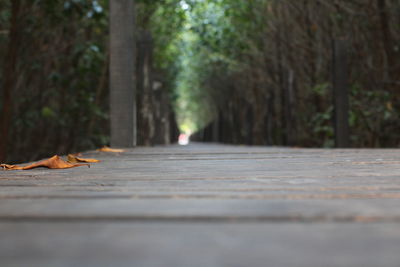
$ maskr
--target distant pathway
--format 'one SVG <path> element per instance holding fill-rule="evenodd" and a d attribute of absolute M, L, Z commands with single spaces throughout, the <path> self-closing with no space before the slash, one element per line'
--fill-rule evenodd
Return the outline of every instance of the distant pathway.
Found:
<path fill-rule="evenodd" d="M 101 159 L 102 163 L 92 164 L 90 168 L 82 167 L 64 170 L 0 171 L 0 266 L 125 266 L 154 267 L 271 266 L 321 267 L 330 266 L 355 267 L 400 266 L 400 150 L 354 150 L 300 149 L 193 144 L 185 147 L 178 146 L 132 149 L 120 154 L 89 152 L 85 156 Z"/>

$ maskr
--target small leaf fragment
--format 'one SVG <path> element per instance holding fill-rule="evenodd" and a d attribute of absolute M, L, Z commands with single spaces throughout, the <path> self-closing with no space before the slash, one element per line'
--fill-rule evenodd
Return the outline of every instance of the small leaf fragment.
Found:
<path fill-rule="evenodd" d="M 22 168 L 22 167 L 15 165 L 4 164 L 0 164 L 0 168 L 2 168 L 4 170 L 21 170 Z"/>
<path fill-rule="evenodd" d="M 2 169 L 9 170 L 28 170 L 36 168 L 43 167 L 51 169 L 64 169 L 77 167 L 82 166 L 86 166 L 90 167 L 90 165 L 88 164 L 73 163 L 67 162 L 62 159 L 57 155 L 53 156 L 53 157 L 25 166 L 2 164 L 0 165 Z"/>
<path fill-rule="evenodd" d="M 73 154 L 69 154 L 67 157 L 67 161 L 70 163 L 80 163 L 78 162 L 85 163 L 95 163 L 100 162 L 100 160 L 89 158 L 83 158 L 76 156 Z"/>
<path fill-rule="evenodd" d="M 97 151 L 104 152 L 119 153 L 125 152 L 125 150 L 121 149 L 113 149 L 109 147 L 105 146 L 99 149 L 97 149 Z"/>

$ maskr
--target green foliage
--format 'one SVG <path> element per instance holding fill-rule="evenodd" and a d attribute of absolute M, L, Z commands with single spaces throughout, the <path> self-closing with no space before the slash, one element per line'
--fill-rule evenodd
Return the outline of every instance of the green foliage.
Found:
<path fill-rule="evenodd" d="M 13 93 L 13 115 L 11 129 L 10 161 L 25 161 L 47 156 L 49 154 L 85 150 L 108 144 L 109 140 L 108 95 L 108 67 L 109 63 L 108 38 L 108 12 L 109 0 L 36 0 L 32 1 L 21 1 L 23 12 L 17 25 L 23 33 L 18 50 L 18 87 Z M 163 86 L 171 91 L 171 96 L 175 95 L 172 88 L 179 66 L 175 62 L 179 52 L 176 45 L 186 17 L 180 5 L 180 0 L 172 0 L 146 1 L 136 1 L 138 36 L 143 29 L 152 32 L 155 45 L 154 66 L 155 77 L 163 82 Z M 9 1 L 0 0 L 0 58 L 4 59 L 8 41 L 10 10 Z M 40 148 L 31 140 L 42 139 Z"/>
<path fill-rule="evenodd" d="M 286 103 L 287 70 L 294 72 L 294 104 L 291 108 L 295 116 L 295 129 L 297 137 L 297 145 L 333 147 L 333 121 L 331 68 L 332 60 L 332 38 L 346 38 L 350 46 L 350 65 L 351 69 L 350 84 L 356 84 L 351 91 L 350 122 L 353 146 L 398 146 L 399 110 L 398 102 L 399 66 L 396 62 L 400 60 L 396 44 L 400 37 L 398 33 L 399 26 L 394 23 L 395 13 L 400 7 L 398 3 L 386 1 L 389 32 L 376 26 L 381 24 L 382 12 L 374 6 L 369 9 L 355 1 L 339 1 L 334 6 L 316 1 L 262 0 L 243 1 L 229 0 L 190 0 L 185 0 L 187 23 L 177 46 L 179 50 L 180 73 L 177 77 L 178 105 L 180 120 L 185 127 L 195 130 L 206 125 L 219 114 L 219 118 L 234 135 L 227 138 L 228 142 L 243 142 L 243 138 L 238 132 L 247 132 L 248 110 L 252 110 L 253 125 L 252 134 L 258 144 L 284 145 L 287 132 Z"/>
<path fill-rule="evenodd" d="M 9 159 L 13 161 L 23 161 L 35 159 L 59 151 L 63 153 L 70 151 L 93 148 L 104 144 L 107 134 L 106 120 L 108 105 L 103 91 L 107 89 L 106 69 L 107 65 L 107 40 L 108 22 L 106 2 L 97 0 L 85 1 L 36 0 L 36 1 L 21 1 L 21 11 L 30 10 L 19 17 L 18 25 L 23 31 L 18 50 L 18 87 L 13 92 L 13 103 L 14 109 L 11 128 L 12 133 L 10 143 L 15 144 L 11 148 Z M 8 44 L 8 39 L 0 39 L 0 56 Z M 8 21 L 4 28 L 9 29 L 8 22 L 9 18 L 2 14 L 0 20 Z M 39 148 L 35 140 L 42 140 Z"/>
<path fill-rule="evenodd" d="M 399 26 L 395 22 L 400 5 L 395 1 L 387 1 L 388 32 L 381 28 L 382 12 L 374 6 L 361 5 L 356 1 L 339 0 L 333 5 L 323 1 L 256 0 L 137 0 L 137 36 L 143 31 L 151 31 L 154 42 L 154 77 L 169 91 L 182 130 L 192 132 L 204 127 L 218 116 L 228 134 L 227 142 L 244 143 L 247 135 L 252 135 L 253 144 L 287 145 L 290 122 L 297 137 L 296 146 L 333 146 L 331 79 L 332 39 L 346 38 L 350 46 L 350 65 L 351 103 L 350 122 L 353 146 L 397 146 L 399 122 L 399 57 Z M 13 92 L 12 144 L 12 160 L 29 160 L 49 153 L 88 149 L 108 143 L 108 0 L 35 0 L 21 1 L 24 11 L 18 24 L 23 34 L 18 51 L 18 86 Z M 0 59 L 5 58 L 9 39 L 10 1 L 0 0 Z M 20 158 L 21 151 L 35 151 L 37 138 L 44 140 L 38 152 L 32 153 L 26 158 Z M 288 72 L 294 73 L 292 99 L 287 96 Z M 286 107 L 288 102 L 292 103 L 290 108 L 294 116 L 288 117 Z"/>
<path fill-rule="evenodd" d="M 327 110 L 323 112 L 318 112 L 313 116 L 309 122 L 309 127 L 313 130 L 313 134 L 318 137 L 321 142 L 323 139 L 322 145 L 323 147 L 330 148 L 334 147 L 334 130 L 332 125 L 333 115 L 333 107 L 329 106 Z"/>

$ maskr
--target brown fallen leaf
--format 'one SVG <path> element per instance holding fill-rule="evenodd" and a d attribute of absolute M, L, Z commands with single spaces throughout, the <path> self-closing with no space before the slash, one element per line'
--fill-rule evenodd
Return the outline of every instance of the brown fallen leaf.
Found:
<path fill-rule="evenodd" d="M 1 163 L 0 167 L 6 170 L 28 170 L 36 168 L 43 167 L 51 169 L 64 169 L 77 167 L 82 166 L 86 166 L 90 167 L 90 164 L 70 163 L 65 161 L 58 156 L 56 155 L 52 157 L 26 166 L 2 164 Z"/>
<path fill-rule="evenodd" d="M 67 157 L 67 161 L 70 163 L 77 163 L 81 162 L 86 163 L 95 163 L 100 162 L 100 160 L 88 158 L 82 158 L 77 156 L 73 154 L 69 154 Z"/>
<path fill-rule="evenodd" d="M 20 168 L 19 166 L 6 164 L 0 164 L 0 168 L 7 170 L 17 169 Z"/>
<path fill-rule="evenodd" d="M 109 147 L 105 146 L 99 149 L 96 150 L 102 152 L 107 152 L 118 153 L 125 152 L 125 150 L 121 149 L 113 149 Z"/>

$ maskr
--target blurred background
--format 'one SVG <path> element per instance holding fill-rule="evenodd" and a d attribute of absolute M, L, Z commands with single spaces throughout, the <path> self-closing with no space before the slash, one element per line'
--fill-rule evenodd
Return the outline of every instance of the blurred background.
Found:
<path fill-rule="evenodd" d="M 400 1 L 395 0 L 136 0 L 136 25 L 131 26 L 136 35 L 136 78 L 138 145 L 149 146 L 176 142 L 180 132 L 191 136 L 193 140 L 212 141 L 235 144 L 316 147 L 334 147 L 334 109 L 335 61 L 342 60 L 336 67 L 345 66 L 348 109 L 349 142 L 351 147 L 399 147 L 400 127 Z M 92 149 L 109 144 L 109 7 L 108 0 L 0 0 L 0 161 L 13 163 L 34 160 L 52 155 Z M 337 57 L 334 46 L 339 42 L 344 48 L 344 55 Z"/>

